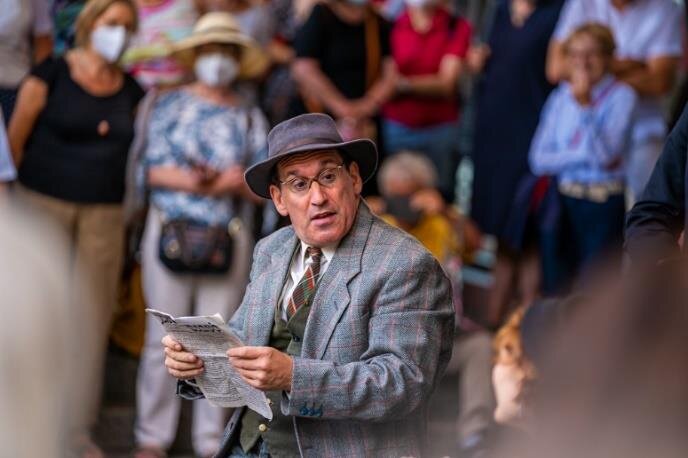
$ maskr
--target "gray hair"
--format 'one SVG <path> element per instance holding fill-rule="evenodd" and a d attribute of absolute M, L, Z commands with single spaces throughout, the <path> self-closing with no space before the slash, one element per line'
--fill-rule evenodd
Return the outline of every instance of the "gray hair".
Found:
<path fill-rule="evenodd" d="M 382 194 L 385 194 L 387 184 L 390 179 L 402 179 L 411 181 L 424 188 L 431 188 L 436 187 L 438 179 L 436 169 L 433 163 L 425 156 L 417 152 L 407 151 L 402 151 L 387 158 L 382 164 L 378 173 L 378 185 Z"/>

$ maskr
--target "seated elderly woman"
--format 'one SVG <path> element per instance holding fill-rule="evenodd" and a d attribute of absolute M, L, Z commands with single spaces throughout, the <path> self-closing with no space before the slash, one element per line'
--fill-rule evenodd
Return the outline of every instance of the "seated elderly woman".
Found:
<path fill-rule="evenodd" d="M 446 261 L 450 255 L 456 252 L 458 247 L 457 236 L 448 218 L 443 214 L 446 205 L 436 188 L 437 180 L 437 173 L 431 161 L 426 157 L 414 152 L 402 152 L 388 158 L 381 166 L 378 173 L 378 186 L 383 199 L 373 204 L 386 221 L 408 232 L 415 237 L 441 262 Z"/>

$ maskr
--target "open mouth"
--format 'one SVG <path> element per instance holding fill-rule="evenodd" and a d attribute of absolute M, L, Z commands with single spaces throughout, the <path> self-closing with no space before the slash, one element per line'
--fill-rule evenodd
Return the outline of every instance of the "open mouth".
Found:
<path fill-rule="evenodd" d="M 335 212 L 329 211 L 327 212 L 322 212 L 317 214 L 312 217 L 312 221 L 318 222 L 325 221 L 331 218 L 335 215 Z"/>

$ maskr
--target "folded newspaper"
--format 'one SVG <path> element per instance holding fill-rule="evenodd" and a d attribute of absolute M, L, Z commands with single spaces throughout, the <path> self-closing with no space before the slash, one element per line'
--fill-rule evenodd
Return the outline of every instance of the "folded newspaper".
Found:
<path fill-rule="evenodd" d="M 272 419 L 272 413 L 266 394 L 245 382 L 229 362 L 226 352 L 230 348 L 243 346 L 241 340 L 233 333 L 219 314 L 208 316 L 174 317 L 166 313 L 151 309 L 145 311 L 154 316 L 160 321 L 166 332 L 181 344 L 188 351 L 199 357 L 204 363 L 204 371 L 196 378 L 196 382 L 206 399 L 214 405 L 221 407 L 235 407 L 246 406 L 268 419 Z"/>

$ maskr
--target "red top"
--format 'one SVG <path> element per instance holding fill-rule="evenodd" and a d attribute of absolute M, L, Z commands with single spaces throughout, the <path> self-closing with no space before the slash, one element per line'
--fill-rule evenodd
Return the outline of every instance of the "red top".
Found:
<path fill-rule="evenodd" d="M 390 39 L 392 55 L 401 75 L 407 77 L 438 73 L 442 58 L 447 55 L 454 55 L 464 59 L 470 45 L 471 25 L 463 18 L 452 18 L 449 12 L 441 7 L 434 14 L 432 25 L 427 32 L 420 33 L 413 29 L 409 15 L 406 10 L 395 23 Z M 383 117 L 411 127 L 424 127 L 454 121 L 458 118 L 459 108 L 457 97 L 441 98 L 422 97 L 415 95 L 398 96 L 383 107 Z"/>

